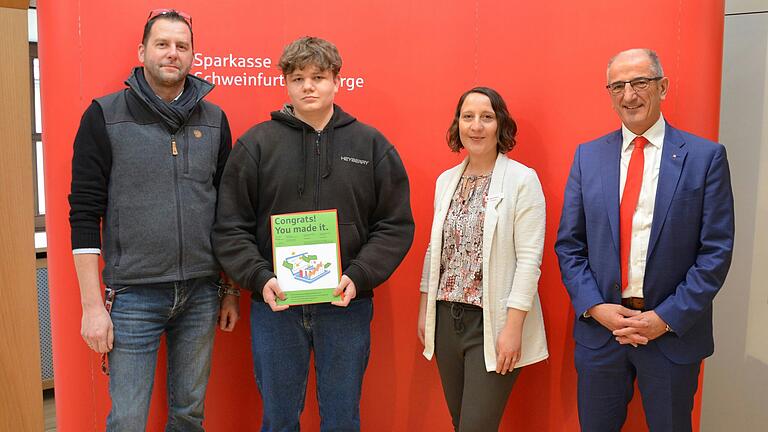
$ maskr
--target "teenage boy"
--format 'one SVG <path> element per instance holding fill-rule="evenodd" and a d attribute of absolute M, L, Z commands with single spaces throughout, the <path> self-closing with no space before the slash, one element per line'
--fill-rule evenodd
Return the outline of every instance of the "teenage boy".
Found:
<path fill-rule="evenodd" d="M 263 402 L 263 431 L 297 430 L 304 403 L 310 353 L 314 351 L 322 431 L 360 430 L 359 404 L 363 377 L 369 357 L 373 288 L 383 283 L 398 266 L 412 243 L 414 225 L 409 202 L 409 184 L 403 164 L 396 150 L 379 131 L 360 122 L 333 103 L 339 88 L 340 55 L 333 43 L 314 37 L 304 37 L 288 44 L 278 64 L 284 75 L 291 103 L 272 113 L 271 120 L 255 125 L 239 139 L 224 171 L 213 238 L 216 254 L 228 274 L 243 287 L 252 291 L 251 325 L 254 371 Z M 286 298 L 273 271 L 270 215 L 335 208 L 338 212 L 342 276 L 334 294 L 342 296 L 332 303 L 295 306 L 277 305 L 276 298 Z"/>

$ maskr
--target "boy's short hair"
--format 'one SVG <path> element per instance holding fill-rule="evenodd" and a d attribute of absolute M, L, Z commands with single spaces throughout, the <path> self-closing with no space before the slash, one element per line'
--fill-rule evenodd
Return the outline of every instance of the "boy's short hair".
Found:
<path fill-rule="evenodd" d="M 342 59 L 335 45 L 328 41 L 316 37 L 306 36 L 292 42 L 286 46 L 280 58 L 278 66 L 282 71 L 283 75 L 286 76 L 298 69 L 303 69 L 308 66 L 315 66 L 323 71 L 331 70 L 334 77 L 338 76 L 342 65 Z"/>

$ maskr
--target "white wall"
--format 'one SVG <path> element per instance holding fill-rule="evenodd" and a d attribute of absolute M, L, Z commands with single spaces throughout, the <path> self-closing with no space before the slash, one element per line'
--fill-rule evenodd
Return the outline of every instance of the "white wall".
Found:
<path fill-rule="evenodd" d="M 741 13 L 753 13 L 768 10 L 768 0 L 726 0 L 725 11 L 726 15 Z"/>
<path fill-rule="evenodd" d="M 715 300 L 715 355 L 705 362 L 705 373 L 701 430 L 707 432 L 768 430 L 768 58 L 768 0 L 726 1 L 720 131 L 720 140 L 728 150 L 736 209 L 736 238 L 733 262 L 726 284 Z"/>

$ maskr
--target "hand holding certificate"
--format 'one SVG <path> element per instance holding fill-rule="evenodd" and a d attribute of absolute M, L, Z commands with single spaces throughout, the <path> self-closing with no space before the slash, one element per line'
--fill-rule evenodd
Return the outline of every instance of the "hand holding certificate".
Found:
<path fill-rule="evenodd" d="M 273 312 L 276 312 L 288 309 L 289 305 L 285 304 L 279 305 L 278 306 L 277 301 L 281 300 L 285 300 L 286 296 L 280 288 L 276 278 L 272 278 L 267 281 L 262 291 L 262 296 L 265 302 L 269 305 Z"/>
<path fill-rule="evenodd" d="M 322 211 L 271 215 L 271 226 L 273 250 L 273 264 L 277 280 L 272 280 L 265 285 L 263 295 L 274 311 L 285 309 L 281 306 L 315 303 L 330 302 L 344 306 L 356 295 L 353 283 L 346 276 L 342 279 L 350 283 L 340 287 L 341 276 L 337 213 L 335 209 Z M 343 290 L 344 297 L 339 296 Z"/>
<path fill-rule="evenodd" d="M 334 296 L 340 296 L 342 295 L 341 300 L 333 301 L 332 304 L 338 306 L 345 307 L 349 305 L 350 301 L 356 297 L 356 287 L 354 283 L 347 275 L 343 275 L 338 286 L 334 291 Z"/>

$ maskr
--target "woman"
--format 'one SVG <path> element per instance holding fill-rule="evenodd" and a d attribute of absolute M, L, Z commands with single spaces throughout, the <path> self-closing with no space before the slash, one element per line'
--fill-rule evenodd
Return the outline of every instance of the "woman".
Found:
<path fill-rule="evenodd" d="M 510 392 L 521 367 L 546 359 L 548 354 L 541 309 L 537 293 L 545 230 L 545 201 L 536 172 L 504 155 L 514 147 L 517 127 L 500 95 L 493 89 L 478 86 L 463 94 L 457 105 L 455 116 L 447 134 L 448 145 L 454 153 L 466 148 L 467 156 L 461 164 L 444 172 L 437 180 L 432 231 L 422 273 L 418 335 L 424 346 L 424 356 L 430 359 L 435 356 L 455 431 L 497 431 Z"/>

